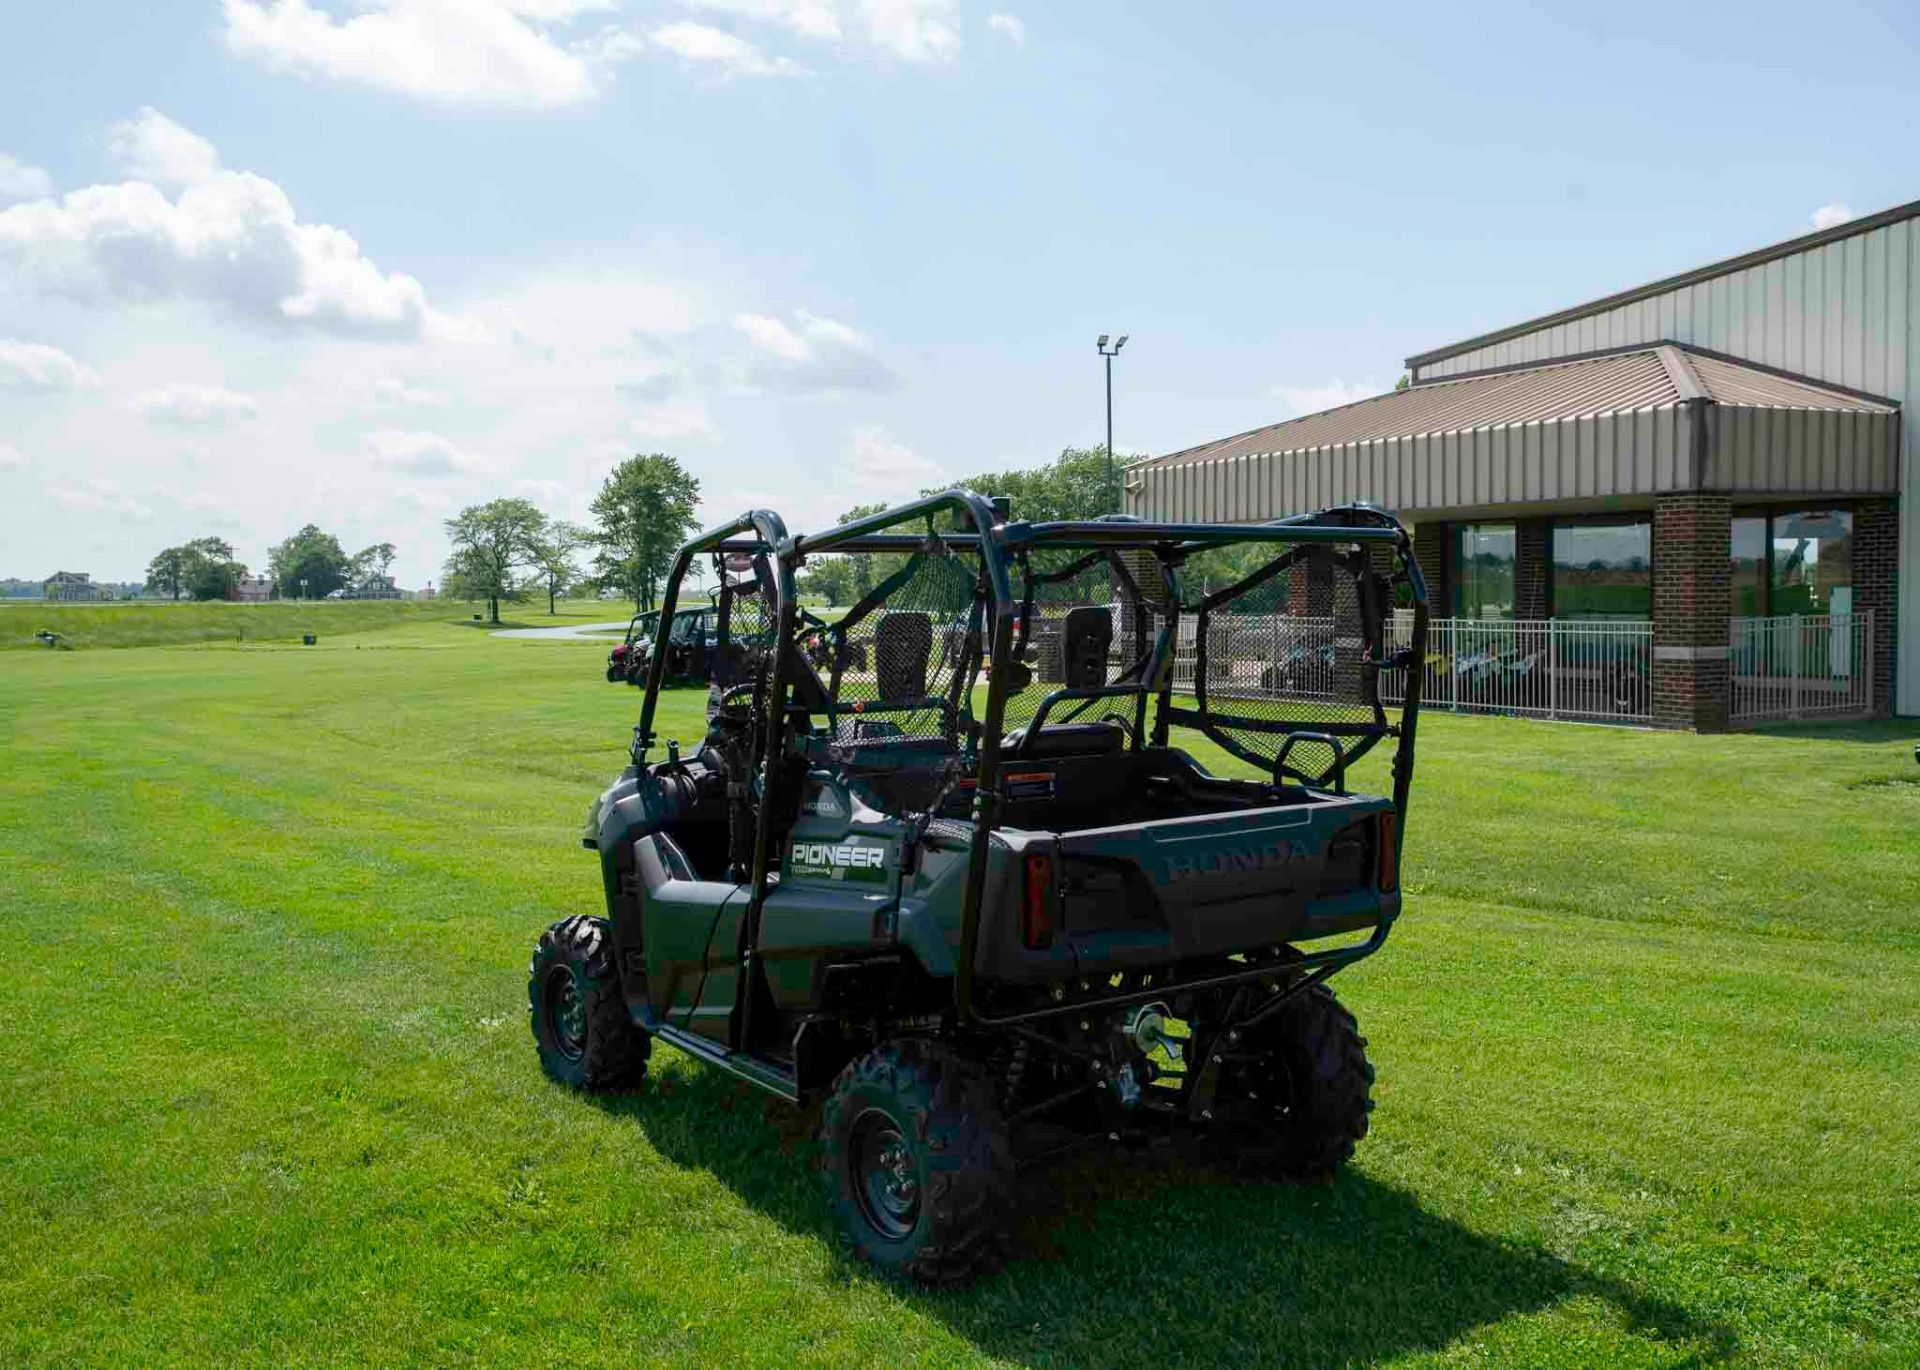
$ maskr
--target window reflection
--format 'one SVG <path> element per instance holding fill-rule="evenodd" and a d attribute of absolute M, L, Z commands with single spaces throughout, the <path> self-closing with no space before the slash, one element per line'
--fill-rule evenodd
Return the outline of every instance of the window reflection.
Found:
<path fill-rule="evenodd" d="M 1552 529 L 1552 614 L 1565 618 L 1650 617 L 1652 612 L 1651 527 L 1647 521 L 1607 524 L 1559 524 Z"/>
<path fill-rule="evenodd" d="M 1512 619 L 1515 606 L 1515 529 L 1512 523 L 1500 524 L 1463 524 L 1456 527 L 1454 613 L 1465 618 Z"/>

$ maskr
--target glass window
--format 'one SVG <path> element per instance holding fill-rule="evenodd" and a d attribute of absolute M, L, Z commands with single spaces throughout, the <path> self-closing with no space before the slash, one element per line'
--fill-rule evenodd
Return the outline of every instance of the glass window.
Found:
<path fill-rule="evenodd" d="M 1731 521 L 1730 540 L 1730 567 L 1731 613 L 1737 617 L 1765 616 L 1768 549 L 1767 519 L 1763 517 L 1736 517 Z"/>
<path fill-rule="evenodd" d="M 1780 514 L 1772 518 L 1771 555 L 1771 615 L 1844 613 L 1851 611 L 1851 514 L 1845 510 Z"/>
<path fill-rule="evenodd" d="M 1648 619 L 1652 615 L 1651 524 L 1645 521 L 1614 524 L 1557 524 L 1552 531 L 1552 614 L 1556 617 L 1587 619 L 1617 617 Z"/>
<path fill-rule="evenodd" d="M 1467 618 L 1512 619 L 1515 605 L 1515 527 L 1509 524 L 1461 524 L 1456 527 L 1455 554 L 1455 614 Z"/>

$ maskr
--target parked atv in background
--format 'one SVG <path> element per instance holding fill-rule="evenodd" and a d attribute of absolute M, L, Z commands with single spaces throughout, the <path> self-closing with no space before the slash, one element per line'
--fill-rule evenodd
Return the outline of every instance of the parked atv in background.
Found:
<path fill-rule="evenodd" d="M 606 674 L 609 682 L 643 685 L 645 680 L 645 665 L 652 640 L 656 633 L 659 616 L 657 611 L 643 611 L 635 614 L 629 622 L 622 642 L 611 649 L 608 657 Z"/>
<path fill-rule="evenodd" d="M 656 647 L 665 654 L 667 686 L 708 684 L 714 651 L 720 641 L 715 625 L 716 608 L 709 606 L 678 610 L 667 617 L 668 627 L 663 646 L 657 629 L 662 616 L 657 612 L 638 613 L 630 623 L 625 641 L 613 648 L 608 657 L 607 680 L 645 687 Z"/>
<path fill-rule="evenodd" d="M 1330 1176 L 1367 1132 L 1372 1074 L 1356 1024 L 1325 982 L 1383 945 L 1401 907 L 1399 874 L 1425 653 L 1427 595 L 1404 528 L 1364 505 L 1259 526 L 1015 521 L 980 496 L 954 491 L 793 539 L 777 515 L 759 510 L 699 536 L 675 560 L 660 611 L 670 623 L 690 564 L 709 556 L 750 565 L 717 592 L 709 731 L 688 746 L 656 736 L 657 703 L 673 672 L 667 653 L 652 657 L 630 766 L 591 808 L 582 842 L 600 856 L 605 913 L 557 922 L 538 939 L 528 982 L 533 1035 L 551 1077 L 591 1091 L 637 1087 L 657 1038 L 797 1106 L 820 1102 L 827 1203 L 856 1251 L 881 1268 L 929 1285 L 962 1286 L 1000 1266 L 1007 1248 L 1015 1173 L 1096 1142 L 1164 1139 L 1250 1176 L 1312 1181 Z M 831 625 L 798 610 L 794 577 L 810 554 L 869 553 L 879 571 L 874 589 Z M 1255 571 L 1201 596 L 1184 588 L 1183 565 L 1215 549 L 1252 546 Z M 1176 727 L 1251 765 L 1255 779 L 1217 777 L 1173 742 Z M 1352 792 L 1348 772 L 1380 744 L 1392 752 L 1388 795 Z M 1384 628 L 1397 600 L 1412 611 L 1407 649 L 1388 656 Z M 1190 693 L 1174 690 L 1175 643 L 1198 643 Z M 1387 672 L 1406 699 L 1392 714 L 1380 702 Z"/>

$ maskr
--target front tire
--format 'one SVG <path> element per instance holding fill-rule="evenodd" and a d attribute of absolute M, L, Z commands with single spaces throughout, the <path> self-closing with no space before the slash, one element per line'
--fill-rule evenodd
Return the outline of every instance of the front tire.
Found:
<path fill-rule="evenodd" d="M 857 1254 L 889 1274 L 929 1287 L 962 1288 L 999 1269 L 1005 1261 L 1013 1170 L 1010 1148 L 993 1092 L 975 1063 L 944 1044 L 919 1038 L 886 1043 L 854 1061 L 842 1072 L 823 1110 L 822 1134 L 828 1203 Z"/>
<path fill-rule="evenodd" d="M 1220 1161 L 1246 1174 L 1297 1183 L 1329 1182 L 1368 1132 L 1375 1075 L 1354 1017 L 1324 984 L 1316 984 L 1294 997 L 1229 1050 L 1213 1111 L 1219 1121 L 1195 1138 L 1201 1159 Z"/>
<path fill-rule="evenodd" d="M 528 988 L 532 1030 L 544 1072 L 556 1081 L 591 1093 L 637 1088 L 644 1080 L 651 1049 L 651 1036 L 631 1022 L 618 982 L 611 929 L 606 920 L 582 915 L 556 922 L 541 935 L 531 959 Z"/>

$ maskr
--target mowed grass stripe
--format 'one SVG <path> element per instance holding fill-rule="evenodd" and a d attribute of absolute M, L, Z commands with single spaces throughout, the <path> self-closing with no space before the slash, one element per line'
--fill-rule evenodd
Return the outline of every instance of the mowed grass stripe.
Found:
<path fill-rule="evenodd" d="M 0 989 L 0 1056 L 20 1085 L 0 1106 L 0 1299 L 10 1308 L 0 1360 L 30 1363 L 1367 1364 L 1911 1363 L 1916 1347 L 1915 1173 L 1901 1120 L 1916 1116 L 1913 956 L 1894 942 L 1911 935 L 1910 870 L 1908 811 L 1854 783 L 1895 772 L 1901 728 L 1857 740 L 1660 738 L 1436 718 L 1429 721 L 1408 860 L 1416 901 L 1383 957 L 1341 979 L 1382 1064 L 1381 1107 L 1354 1172 L 1328 1190 L 1252 1190 L 1149 1161 L 1092 1162 L 1035 1182 L 1021 1263 L 969 1296 L 922 1297 L 879 1284 L 837 1255 L 817 1203 L 809 1149 L 775 1111 L 664 1049 L 659 1090 L 600 1104 L 547 1088 L 525 1039 L 524 955 L 541 921 L 596 904 L 597 869 L 576 842 L 587 799 L 616 770 L 639 697 L 597 679 L 598 649 L 493 640 L 428 624 L 305 652 L 197 650 L 13 657 L 0 672 L 7 900 L 29 968 Z M 1777 797 L 1715 780 L 1779 767 L 1846 805 L 1839 828 L 1790 822 Z M 1774 845 L 1772 867 L 1721 866 L 1718 833 L 1731 827 Z M 1803 889 L 1845 868 L 1868 904 L 1819 914 Z M 703 695 L 673 697 L 662 733 L 696 738 Z M 1625 795 L 1663 815 L 1608 816 Z"/>

